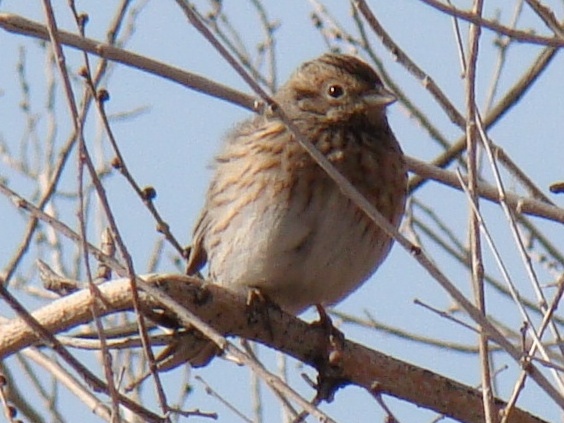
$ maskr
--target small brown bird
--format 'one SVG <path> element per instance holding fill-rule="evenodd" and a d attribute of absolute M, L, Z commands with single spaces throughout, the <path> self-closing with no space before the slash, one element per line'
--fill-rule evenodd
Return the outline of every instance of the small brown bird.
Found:
<path fill-rule="evenodd" d="M 298 143 L 290 130 L 275 116 L 267 114 L 247 121 L 233 131 L 215 162 L 215 173 L 208 192 L 205 207 L 195 228 L 187 272 L 195 273 L 208 261 L 210 281 L 243 294 L 254 287 L 289 313 L 298 314 L 310 305 L 333 305 L 352 292 L 373 273 L 388 254 L 393 241 L 353 203 L 343 195 L 338 187 Z M 377 74 L 368 64 L 354 57 L 340 54 L 326 54 L 302 65 L 273 97 L 304 136 L 395 226 L 399 226 L 406 200 L 407 173 L 402 151 L 388 124 L 385 112 L 387 106 L 395 101 L 393 94 L 386 90 Z"/>

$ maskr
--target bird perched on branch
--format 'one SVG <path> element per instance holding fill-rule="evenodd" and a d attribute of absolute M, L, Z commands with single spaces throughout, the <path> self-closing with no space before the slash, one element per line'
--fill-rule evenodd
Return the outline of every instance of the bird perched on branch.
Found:
<path fill-rule="evenodd" d="M 215 172 L 207 194 L 205 206 L 196 225 L 187 273 L 193 274 L 209 263 L 209 281 L 242 294 L 253 288 L 290 313 L 297 314 L 312 305 L 329 305 L 338 302 L 355 290 L 372 274 L 387 256 L 393 240 L 352 201 L 344 195 L 339 187 L 296 141 L 296 136 L 272 110 L 243 123 L 230 134 L 215 162 Z M 317 59 L 304 63 L 272 97 L 300 133 L 320 151 L 393 226 L 398 226 L 404 212 L 407 190 L 407 173 L 403 153 L 386 119 L 386 107 L 395 101 L 395 96 L 384 87 L 378 75 L 369 65 L 355 57 L 341 54 L 325 54 Z"/>

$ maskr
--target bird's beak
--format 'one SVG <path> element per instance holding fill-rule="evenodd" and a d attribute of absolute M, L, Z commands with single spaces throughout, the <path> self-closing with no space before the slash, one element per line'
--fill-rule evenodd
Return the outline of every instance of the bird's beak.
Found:
<path fill-rule="evenodd" d="M 373 90 L 371 90 L 362 96 L 365 102 L 369 108 L 380 108 L 385 107 L 395 102 L 397 98 L 392 92 L 381 86 Z"/>

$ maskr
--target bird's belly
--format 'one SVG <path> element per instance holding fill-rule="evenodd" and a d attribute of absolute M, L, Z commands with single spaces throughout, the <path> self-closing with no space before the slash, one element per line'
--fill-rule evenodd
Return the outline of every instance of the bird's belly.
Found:
<path fill-rule="evenodd" d="M 210 257 L 210 272 L 214 280 L 232 290 L 244 292 L 251 287 L 257 288 L 287 311 L 297 313 L 314 304 L 333 304 L 348 295 L 370 276 L 387 254 L 390 247 L 390 239 L 355 206 L 336 189 L 319 191 L 310 198 L 306 208 L 298 202 L 285 207 L 278 206 L 265 207 L 260 210 L 255 207 L 242 215 L 239 224 L 230 225 L 228 238 L 235 242 L 221 257 Z"/>

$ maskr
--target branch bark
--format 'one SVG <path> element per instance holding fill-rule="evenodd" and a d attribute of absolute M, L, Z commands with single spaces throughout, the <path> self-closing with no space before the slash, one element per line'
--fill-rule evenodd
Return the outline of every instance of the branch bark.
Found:
<path fill-rule="evenodd" d="M 144 278 L 152 293 L 156 288 L 160 294 L 180 305 L 225 336 L 238 336 L 253 340 L 290 355 L 303 362 L 317 368 L 323 359 L 327 346 L 327 334 L 325 328 L 307 323 L 272 306 L 266 305 L 266 312 L 249 322 L 246 300 L 219 286 L 208 284 L 202 287 L 202 281 L 183 275 L 163 274 Z M 340 386 L 351 384 L 364 388 L 373 394 L 387 394 L 464 422 L 484 422 L 482 399 L 480 391 L 427 370 L 396 359 L 351 341 L 345 339 L 338 367 Z M 68 330 L 77 325 L 91 321 L 90 306 L 96 306 L 100 316 L 133 309 L 130 279 L 124 278 L 98 285 L 100 297 L 96 299 L 85 289 L 55 301 L 33 313 L 34 318 L 46 329 L 55 334 Z M 22 319 L 13 319 L 0 325 L 0 360 L 36 343 L 39 337 Z M 138 296 L 143 310 L 168 309 L 159 298 L 141 289 Z M 520 409 L 512 409 L 511 421 L 517 423 L 543 423 L 544 421 Z M 497 412 L 502 413 L 506 403 L 497 398 L 494 405 Z M 185 321 L 185 316 L 178 316 L 178 310 L 170 316 Z"/>

